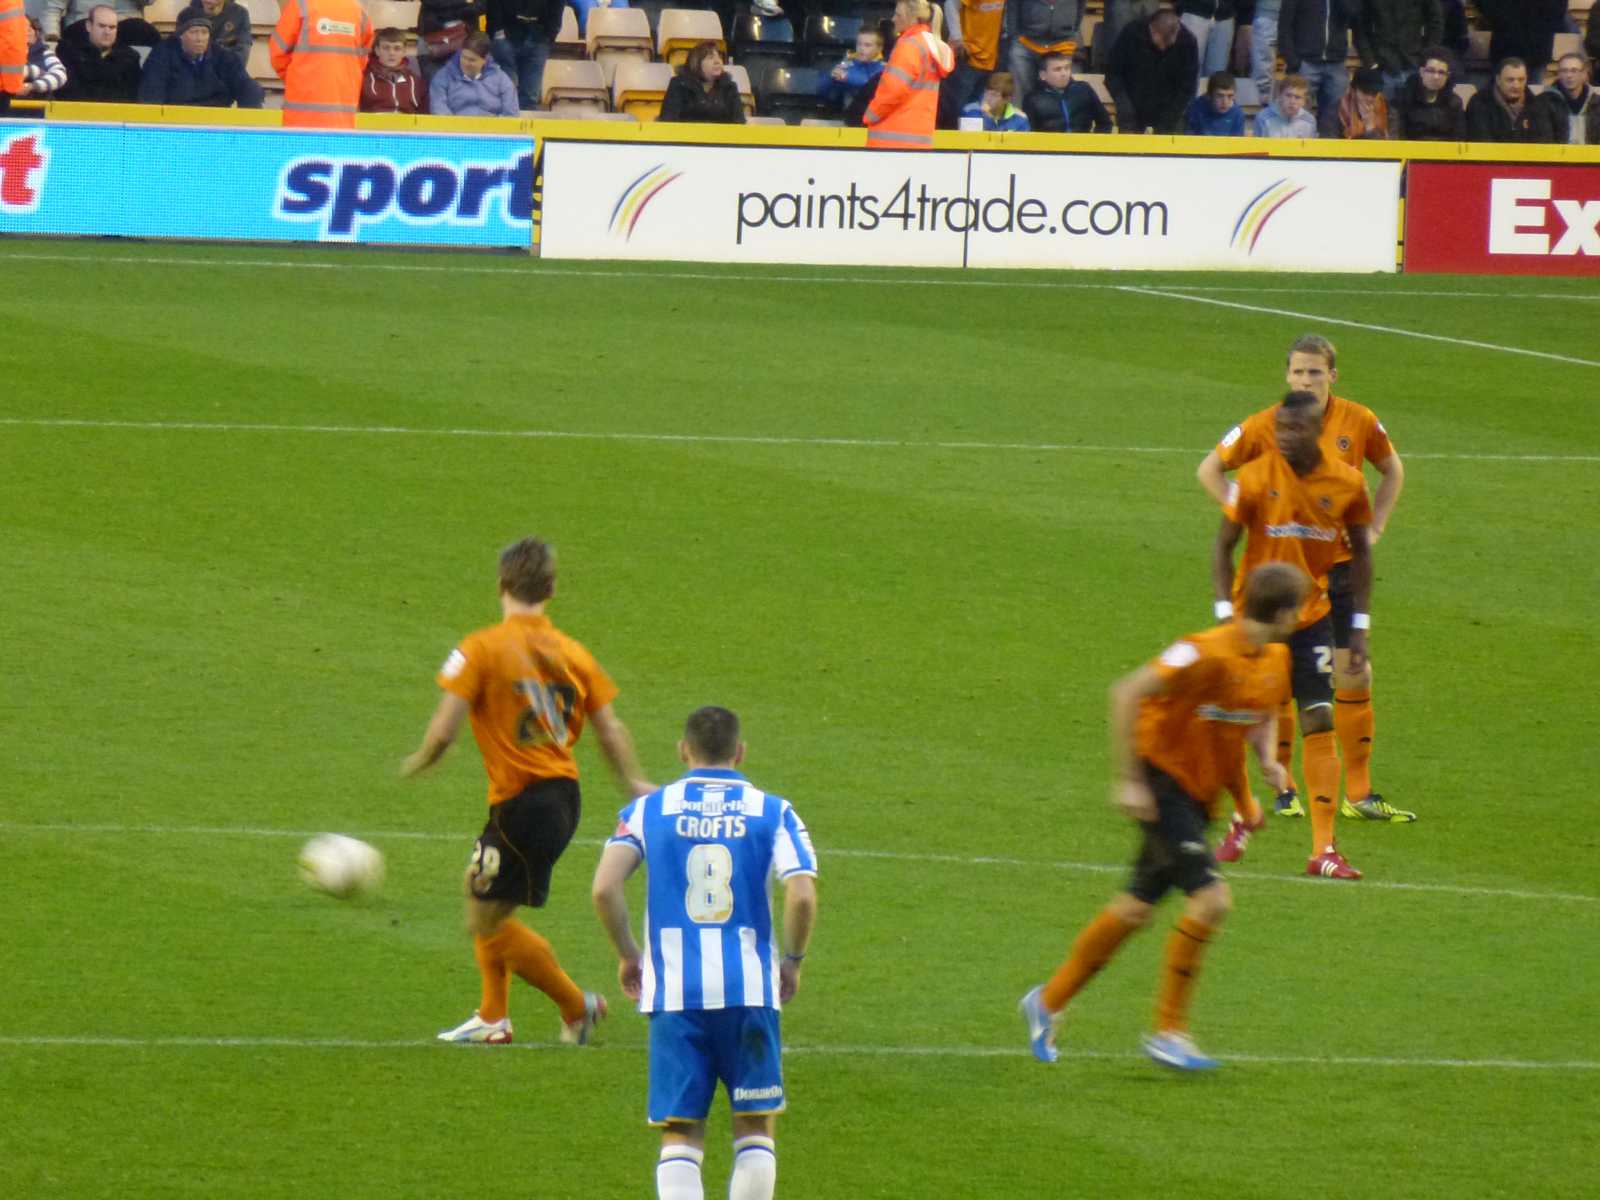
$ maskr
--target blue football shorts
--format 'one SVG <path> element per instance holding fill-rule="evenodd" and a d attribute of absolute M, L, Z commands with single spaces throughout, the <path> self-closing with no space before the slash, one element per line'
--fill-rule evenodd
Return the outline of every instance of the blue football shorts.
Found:
<path fill-rule="evenodd" d="M 780 1056 L 780 1014 L 775 1008 L 739 1007 L 726 1009 L 657 1013 L 650 1016 L 648 1121 L 655 1126 L 674 1121 L 700 1121 L 707 1117 L 719 1080 L 726 1088 L 735 1115 L 764 1115 L 784 1111 L 785 1103 Z"/>

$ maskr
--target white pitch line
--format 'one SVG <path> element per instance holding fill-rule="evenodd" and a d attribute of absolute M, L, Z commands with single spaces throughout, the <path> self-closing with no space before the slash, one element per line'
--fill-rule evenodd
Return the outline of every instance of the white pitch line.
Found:
<path fill-rule="evenodd" d="M 1577 365 L 1600 367 L 1600 361 L 1461 338 L 1402 329 L 1365 322 L 1247 304 L 1152 287 L 1124 285 L 1119 290 L 1135 294 L 1155 296 L 1273 316 L 1293 318 L 1381 333 Z"/>
<path fill-rule="evenodd" d="M 1340 894 L 1354 894 L 1371 889 L 1585 904 L 1600 904 L 1600 895 L 1393 880 L 1363 880 L 1360 888 L 1331 886 L 1324 880 L 1299 874 L 1290 875 L 1231 870 L 1226 875 L 1232 880 L 1312 886 Z M 976 856 L 831 847 L 823 846 L 819 852 L 825 857 L 966 866 L 993 866 L 1105 875 L 1126 875 L 1127 863 L 1108 864 L 1065 860 L 1045 860 L 987 855 Z M 0 822 L 0 830 L 21 833 L 226 837 L 231 836 L 304 839 L 326 830 L 298 830 L 263 827 L 185 826 Z M 465 845 L 470 839 L 467 834 L 412 831 L 356 831 L 349 834 L 370 841 L 396 840 L 457 842 Z M 597 847 L 605 844 L 599 839 L 574 839 L 574 845 Z"/>
<path fill-rule="evenodd" d="M 223 432 L 480 438 L 490 439 L 580 441 L 726 445 L 838 447 L 849 448 L 1050 453 L 1068 452 L 1110 454 L 1204 456 L 1206 448 L 1052 443 L 960 441 L 926 441 L 861 438 L 540 430 L 494 430 L 467 428 L 425 428 L 392 426 L 297 425 L 268 423 L 171 421 L 151 422 L 91 419 L 2 417 L 0 426 L 38 428 L 131 430 L 153 432 Z M 1532 463 L 1600 463 L 1600 455 L 1507 454 L 1501 453 L 1417 452 L 1406 450 L 1406 460 L 1481 461 Z"/>
<path fill-rule="evenodd" d="M 146 1048 L 215 1049 L 408 1050 L 439 1047 L 434 1038 L 397 1039 L 299 1038 L 266 1036 L 194 1037 L 169 1036 L 137 1037 L 64 1035 L 0 1035 L 0 1047 L 138 1049 Z M 1290 1066 L 1586 1072 L 1600 1070 L 1600 1060 L 1532 1060 L 1501 1058 L 1410 1058 L 1367 1056 L 1310 1056 L 1220 1052 L 1217 1056 L 1226 1063 L 1272 1066 Z M 797 1044 L 783 1047 L 784 1056 L 1022 1059 L 1031 1057 L 1026 1048 L 963 1045 L 929 1046 Z M 1144 1056 L 1139 1053 L 1065 1049 L 1063 1061 L 1140 1061 Z M 526 1051 L 567 1050 L 556 1042 L 519 1042 L 493 1052 L 500 1053 L 506 1049 Z M 644 1054 L 645 1045 L 595 1044 L 586 1050 Z"/>
<path fill-rule="evenodd" d="M 670 270 L 665 271 L 551 266 L 539 259 L 516 259 L 504 267 L 471 266 L 464 264 L 431 264 L 265 259 L 219 259 L 171 256 L 109 255 L 73 255 L 18 252 L 0 254 L 0 260 L 101 264 L 239 268 L 243 269 L 351 271 L 459 275 L 463 274 L 533 278 L 544 276 L 641 280 L 698 281 L 845 286 L 993 288 L 1075 291 L 1135 291 L 1125 285 L 1058 280 L 990 279 L 955 277 L 804 275 Z M 1499 292 L 1320 287 L 1312 288 L 1257 287 L 1245 285 L 1179 285 L 1190 291 L 1329 296 L 1368 296 L 1491 299 L 1503 302 L 1509 299 L 1600 302 L 1600 294 L 1524 292 Z"/>

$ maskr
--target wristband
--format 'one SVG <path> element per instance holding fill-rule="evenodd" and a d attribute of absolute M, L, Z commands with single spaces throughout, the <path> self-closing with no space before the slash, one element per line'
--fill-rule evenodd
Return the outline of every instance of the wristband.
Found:
<path fill-rule="evenodd" d="M 1218 621 L 1226 621 L 1232 619 L 1235 611 L 1231 602 L 1227 600 L 1217 600 L 1214 604 L 1214 612 L 1215 616 Z"/>
<path fill-rule="evenodd" d="M 803 954 L 786 954 L 782 957 L 787 961 L 798 963 L 803 961 L 806 956 Z"/>
<path fill-rule="evenodd" d="M 1352 629 L 1366 631 L 1371 629 L 1371 621 L 1370 614 L 1363 612 L 1354 612 L 1351 618 L 1351 625 Z"/>

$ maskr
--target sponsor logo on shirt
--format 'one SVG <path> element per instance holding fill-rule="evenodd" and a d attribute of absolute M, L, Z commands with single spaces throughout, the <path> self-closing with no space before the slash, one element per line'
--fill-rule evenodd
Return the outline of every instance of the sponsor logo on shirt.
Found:
<path fill-rule="evenodd" d="M 1265 527 L 1266 535 L 1272 538 L 1287 538 L 1326 542 L 1338 541 L 1339 530 L 1331 528 L 1308 525 L 1296 522 L 1281 524 L 1270 524 Z"/>
<path fill-rule="evenodd" d="M 1201 719 L 1229 724 L 1246 725 L 1254 725 L 1264 719 L 1265 714 L 1257 710 L 1231 710 L 1219 705 L 1203 704 L 1196 708 L 1196 713 Z"/>
<path fill-rule="evenodd" d="M 1163 665 L 1173 669 L 1181 669 L 1191 665 L 1199 659 L 1200 655 L 1198 650 L 1192 643 L 1181 641 L 1172 645 L 1161 655 L 1159 660 Z"/>

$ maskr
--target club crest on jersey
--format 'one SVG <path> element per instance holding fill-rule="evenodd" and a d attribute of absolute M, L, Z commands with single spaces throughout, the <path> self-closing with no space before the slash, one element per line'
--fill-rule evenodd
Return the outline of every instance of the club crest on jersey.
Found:
<path fill-rule="evenodd" d="M 1321 505 L 1325 510 L 1331 511 L 1331 498 L 1327 496 L 1322 496 L 1318 498 Z"/>
<path fill-rule="evenodd" d="M 1351 444 L 1350 438 L 1342 434 L 1337 440 L 1337 445 L 1341 451 L 1349 451 Z"/>

